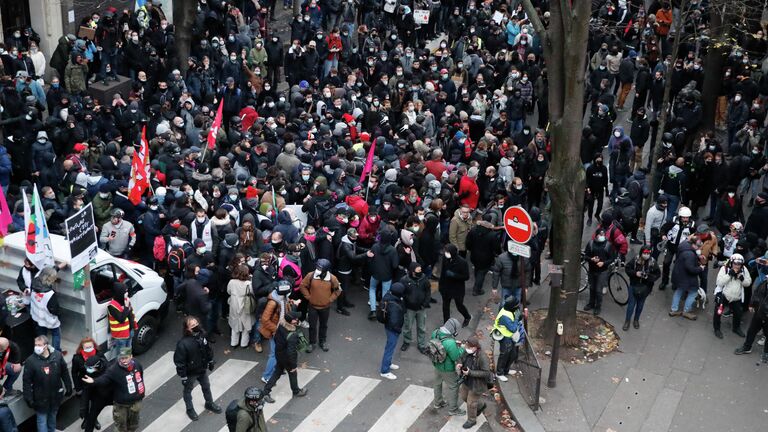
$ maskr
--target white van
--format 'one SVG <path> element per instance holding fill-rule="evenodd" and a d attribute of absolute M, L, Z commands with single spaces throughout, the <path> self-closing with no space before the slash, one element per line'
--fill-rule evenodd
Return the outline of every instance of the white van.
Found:
<path fill-rule="evenodd" d="M 61 349 L 68 352 L 66 359 L 68 365 L 81 339 L 90 335 L 103 351 L 107 349 L 109 338 L 109 327 L 107 315 L 107 306 L 111 299 L 113 283 L 120 282 L 126 284 L 138 326 L 134 336 L 133 347 L 134 354 L 139 354 L 148 350 L 155 340 L 160 325 L 169 310 L 165 282 L 155 271 L 141 264 L 112 256 L 99 248 L 90 273 L 91 288 L 75 291 L 73 287 L 73 275 L 69 266 L 59 272 L 59 282 L 54 285 L 60 306 L 61 336 Z M 16 281 L 26 256 L 24 232 L 16 232 L 5 237 L 3 246 L 0 250 L 0 291 L 11 290 L 19 292 Z M 50 235 L 56 263 L 69 263 L 71 258 L 69 244 L 66 238 L 60 235 Z M 8 404 L 19 423 L 33 413 L 20 398 Z M 33 343 L 33 341 L 14 341 L 20 345 Z M 14 387 L 20 388 L 22 379 L 18 379 Z"/>

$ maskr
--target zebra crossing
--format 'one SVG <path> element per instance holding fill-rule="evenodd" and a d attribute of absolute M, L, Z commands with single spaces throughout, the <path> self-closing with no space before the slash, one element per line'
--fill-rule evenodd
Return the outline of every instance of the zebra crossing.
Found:
<path fill-rule="evenodd" d="M 312 396 L 321 397 L 316 404 L 312 404 L 310 412 L 302 414 L 300 423 L 291 430 L 298 432 L 328 432 L 346 430 L 339 425 L 352 415 L 368 416 L 364 409 L 355 410 L 363 401 L 377 391 L 388 392 L 393 390 L 382 384 L 382 379 L 353 375 L 347 376 L 336 386 L 312 386 L 312 381 L 320 375 L 319 370 L 304 368 L 298 370 L 298 380 L 301 386 L 309 385 Z M 430 409 L 433 388 L 409 383 L 393 400 L 367 430 L 371 432 L 405 432 L 418 423 L 419 419 Z M 228 394 L 229 390 L 241 381 L 254 381 L 256 362 L 236 359 L 227 359 L 210 374 L 211 390 L 213 396 L 224 409 L 232 398 L 240 398 L 240 394 L 234 395 Z M 161 407 L 161 413 L 157 418 L 149 419 L 142 413 L 140 430 L 146 432 L 175 432 L 200 430 L 187 416 L 179 387 L 178 397 L 171 406 Z M 145 369 L 145 379 L 147 390 L 146 406 L 160 403 L 162 399 L 152 399 L 153 395 L 177 375 L 173 361 L 173 352 L 168 352 Z M 293 398 L 287 376 L 280 379 L 271 394 L 276 403 L 264 405 L 264 415 L 268 422 L 285 408 Z M 438 432 L 451 432 L 466 431 L 462 426 L 467 416 L 447 417 L 444 412 L 438 416 L 444 423 Z M 104 431 L 113 424 L 111 407 L 106 407 L 98 417 Z M 202 415 L 204 402 L 201 389 L 198 385 L 193 391 L 194 408 Z M 220 425 L 210 429 L 220 432 L 228 432 L 224 417 L 223 413 L 214 420 Z M 477 432 L 486 424 L 485 415 L 479 415 L 477 424 L 469 432 Z M 77 432 L 81 430 L 79 420 L 66 428 L 63 432 Z"/>

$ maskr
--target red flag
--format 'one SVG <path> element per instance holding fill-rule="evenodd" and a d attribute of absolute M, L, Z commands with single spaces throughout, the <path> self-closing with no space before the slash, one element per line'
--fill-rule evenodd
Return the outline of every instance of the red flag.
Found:
<path fill-rule="evenodd" d="M 131 176 L 129 184 L 129 193 L 128 198 L 135 206 L 141 202 L 142 196 L 149 186 L 149 154 L 148 143 L 146 139 L 146 125 L 142 131 L 140 150 L 133 153 L 131 172 Z"/>
<path fill-rule="evenodd" d="M 216 139 L 217 135 L 222 123 L 223 109 L 223 97 L 219 105 L 216 116 L 210 129 L 208 134 L 207 141 L 209 150 L 213 150 L 215 147 Z"/>
<path fill-rule="evenodd" d="M 624 35 L 627 35 L 628 31 L 629 32 L 633 25 L 633 21 L 631 18 L 625 27 L 624 31 Z"/>
<path fill-rule="evenodd" d="M 374 153 L 375 151 L 376 139 L 372 137 L 371 142 L 371 146 L 369 150 L 362 174 L 359 182 L 362 184 L 365 178 L 372 170 Z"/>

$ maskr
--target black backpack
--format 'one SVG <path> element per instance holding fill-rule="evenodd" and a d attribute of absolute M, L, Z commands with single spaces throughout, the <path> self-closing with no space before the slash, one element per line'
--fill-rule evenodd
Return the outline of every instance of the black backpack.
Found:
<path fill-rule="evenodd" d="M 335 202 L 330 197 L 327 199 L 318 200 L 315 204 L 314 211 L 311 215 L 311 224 L 317 228 L 318 228 L 324 224 L 326 215 L 328 214 L 335 205 Z"/>
<path fill-rule="evenodd" d="M 192 251 L 191 249 L 191 245 L 185 243 L 185 245 L 173 248 L 168 254 L 166 258 L 168 269 L 170 273 L 178 276 L 182 274 L 184 270 L 186 258 L 191 255 Z"/>
<path fill-rule="evenodd" d="M 235 432 L 236 430 L 238 413 L 240 409 L 237 399 L 233 399 L 228 405 L 225 411 L 225 416 L 227 427 L 230 432 Z"/>
<path fill-rule="evenodd" d="M 386 301 L 380 301 L 377 305 L 375 313 L 377 321 L 383 324 L 386 324 L 387 320 L 387 308 L 388 302 Z"/>

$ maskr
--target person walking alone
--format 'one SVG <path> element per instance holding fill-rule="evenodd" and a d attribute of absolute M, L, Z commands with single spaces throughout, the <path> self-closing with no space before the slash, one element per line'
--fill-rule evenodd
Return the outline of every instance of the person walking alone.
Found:
<path fill-rule="evenodd" d="M 399 369 L 398 365 L 392 363 L 392 359 L 397 342 L 402 331 L 404 320 L 404 307 L 402 299 L 405 288 L 402 283 L 397 282 L 392 285 L 390 290 L 382 299 L 381 309 L 384 314 L 383 320 L 386 334 L 386 343 L 381 363 L 380 374 L 384 379 L 395 380 L 397 377 L 390 371 Z"/>
<path fill-rule="evenodd" d="M 221 408 L 215 403 L 211 393 L 208 371 L 212 371 L 215 365 L 212 349 L 204 331 L 196 317 L 189 315 L 183 321 L 183 336 L 177 343 L 173 358 L 177 373 L 181 378 L 181 382 L 183 386 L 183 399 L 185 403 L 187 416 L 194 421 L 200 419 L 192 403 L 192 391 L 196 381 L 200 383 L 201 388 L 205 401 L 205 409 L 218 414 L 222 412 Z"/>
<path fill-rule="evenodd" d="M 472 317 L 464 304 L 465 288 L 465 283 L 469 278 L 469 267 L 467 261 L 459 255 L 458 248 L 452 244 L 445 245 L 445 248 L 442 269 L 439 281 L 439 290 L 443 299 L 442 309 L 443 317 L 446 322 L 450 317 L 450 304 L 452 300 L 456 303 L 456 308 L 462 315 L 464 319 L 462 327 L 468 326 Z"/>

